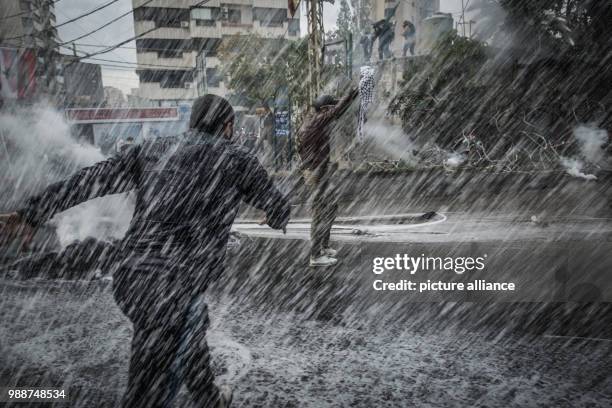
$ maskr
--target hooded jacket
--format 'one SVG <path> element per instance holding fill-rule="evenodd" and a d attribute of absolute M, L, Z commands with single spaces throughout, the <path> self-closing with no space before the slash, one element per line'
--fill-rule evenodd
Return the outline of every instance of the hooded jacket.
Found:
<path fill-rule="evenodd" d="M 96 197 L 136 190 L 136 204 L 133 218 L 120 247 L 131 254 L 155 253 L 184 263 L 200 263 L 211 259 L 222 260 L 232 224 L 242 200 L 266 212 L 268 223 L 272 228 L 280 229 L 289 221 L 289 202 L 273 185 L 268 175 L 255 157 L 245 149 L 222 138 L 195 131 L 190 131 L 180 136 L 159 139 L 131 147 L 123 153 L 83 169 L 69 179 L 51 185 L 40 194 L 29 199 L 19 213 L 25 221 L 35 226 L 44 223 L 57 213 Z"/>
<path fill-rule="evenodd" d="M 331 108 L 324 110 L 314 111 L 307 116 L 298 133 L 298 152 L 302 161 L 302 168 L 305 170 L 315 170 L 324 163 L 330 161 L 330 151 L 331 133 L 333 129 L 333 122 L 341 116 L 348 108 L 358 94 L 357 88 L 354 88 L 335 105 Z"/>

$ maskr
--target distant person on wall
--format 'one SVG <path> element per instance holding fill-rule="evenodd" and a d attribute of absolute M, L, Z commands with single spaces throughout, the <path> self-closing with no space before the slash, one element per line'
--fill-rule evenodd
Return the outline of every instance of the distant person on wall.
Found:
<path fill-rule="evenodd" d="M 271 228 L 284 230 L 289 219 L 289 205 L 286 199 L 276 188 L 256 158 L 245 149 L 234 143 L 234 110 L 226 100 L 214 95 L 206 95 L 195 100 L 190 119 L 190 130 L 183 135 L 159 139 L 130 147 L 122 153 L 80 171 L 68 179 L 51 185 L 39 195 L 29 199 L 23 208 L 11 214 L 0 214 L 0 242 L 20 239 L 26 243 L 32 234 L 32 228 L 42 225 L 56 214 L 93 198 L 135 190 L 137 194 L 135 211 L 127 233 L 120 244 L 113 275 L 113 293 L 117 303 L 134 327 L 127 387 L 121 406 L 127 408 L 171 407 L 181 386 L 185 383 L 195 407 L 227 408 L 231 401 L 231 390 L 216 387 L 205 335 L 209 322 L 205 293 L 207 287 L 223 273 L 225 253 L 231 227 L 242 201 L 266 212 L 266 222 Z"/>
<path fill-rule="evenodd" d="M 410 54 L 413 56 L 415 55 L 414 51 L 416 40 L 416 31 L 415 27 L 413 23 L 407 20 L 405 20 L 402 25 L 402 35 L 404 38 L 403 57 L 407 57 L 407 51 L 410 50 Z"/>
<path fill-rule="evenodd" d="M 313 190 L 311 237 L 310 266 L 331 266 L 337 263 L 336 255 L 337 251 L 330 247 L 330 236 L 333 223 L 336 217 L 338 196 L 332 179 L 336 164 L 331 163 L 331 137 L 334 124 L 348 108 L 359 92 L 356 87 L 350 90 L 340 101 L 329 95 L 323 95 L 317 98 L 298 133 L 298 152 L 301 159 L 304 178 L 307 184 Z"/>
<path fill-rule="evenodd" d="M 374 40 L 373 35 L 370 28 L 366 27 L 360 39 L 360 44 L 362 47 L 364 58 L 364 62 L 368 63 L 371 59 L 373 44 Z"/>

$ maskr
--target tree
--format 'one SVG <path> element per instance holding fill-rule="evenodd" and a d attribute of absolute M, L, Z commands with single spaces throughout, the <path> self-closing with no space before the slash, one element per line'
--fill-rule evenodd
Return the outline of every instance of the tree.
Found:
<path fill-rule="evenodd" d="M 298 115 L 301 110 L 308 105 L 308 73 L 307 39 L 291 40 L 281 38 L 269 39 L 256 35 L 242 36 L 236 35 L 225 40 L 218 53 L 224 69 L 224 75 L 229 78 L 228 87 L 246 98 L 252 107 L 271 103 L 282 89 L 287 89 L 289 93 L 294 110 Z"/>
<path fill-rule="evenodd" d="M 353 20 L 353 16 L 347 0 L 341 0 L 339 13 L 337 19 L 337 34 L 339 38 L 348 38 L 349 34 L 353 31 L 354 25 Z"/>

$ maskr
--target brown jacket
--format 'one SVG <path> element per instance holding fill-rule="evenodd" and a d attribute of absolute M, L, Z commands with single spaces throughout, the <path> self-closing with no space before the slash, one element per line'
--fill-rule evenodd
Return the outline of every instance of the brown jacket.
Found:
<path fill-rule="evenodd" d="M 354 88 L 346 95 L 332 108 L 311 113 L 307 116 L 298 133 L 298 152 L 302 161 L 302 169 L 307 170 L 315 170 L 322 164 L 330 160 L 330 137 L 333 126 L 333 121 L 339 118 L 347 109 L 358 94 L 357 88 Z"/>

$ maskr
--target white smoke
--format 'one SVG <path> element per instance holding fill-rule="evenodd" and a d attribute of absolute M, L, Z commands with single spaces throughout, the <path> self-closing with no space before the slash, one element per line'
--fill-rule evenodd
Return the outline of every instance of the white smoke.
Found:
<path fill-rule="evenodd" d="M 94 163 L 105 158 L 99 150 L 90 144 L 80 144 L 71 138 L 69 126 L 60 113 L 48 107 L 40 105 L 22 109 L 10 114 L 6 113 L 0 115 L 0 155 L 3 161 L 0 165 L 5 176 L 1 181 L 4 194 L 11 194 L 3 197 L 3 205 L 7 202 L 18 203 L 23 197 L 39 191 L 45 186 L 69 175 L 77 169 Z"/>
<path fill-rule="evenodd" d="M 584 166 L 584 162 L 578 159 L 573 158 L 561 157 L 560 160 L 562 165 L 566 170 L 569 175 L 587 180 L 597 180 L 596 176 L 592 174 L 585 174 L 583 171 Z"/>
<path fill-rule="evenodd" d="M 20 207 L 26 198 L 41 191 L 50 184 L 68 177 L 80 169 L 105 159 L 99 148 L 88 143 L 76 141 L 70 134 L 70 127 L 60 112 L 48 106 L 36 105 L 0 115 L 0 188 L 2 192 L 0 199 L 0 212 L 12 211 Z M 91 236 L 101 239 L 122 238 L 133 212 L 133 201 L 124 194 L 90 201 L 55 216 L 51 223 L 56 226 L 61 245 L 65 246 L 76 239 L 82 239 Z"/>
<path fill-rule="evenodd" d="M 110 241 L 123 238 L 129 226 L 135 206 L 135 198 L 133 194 L 127 193 L 97 198 L 81 204 L 61 213 L 56 215 L 50 222 L 56 227 L 61 246 L 64 247 L 76 240 L 83 240 L 88 237 L 94 237 L 99 240 Z"/>
<path fill-rule="evenodd" d="M 444 164 L 446 167 L 455 168 L 459 167 L 464 161 L 465 163 L 466 158 L 464 155 L 454 152 L 449 152 Z"/>
<path fill-rule="evenodd" d="M 603 162 L 604 157 L 604 146 L 608 140 L 608 134 L 605 129 L 601 129 L 595 126 L 579 125 L 574 129 L 573 133 L 579 144 L 581 155 L 587 162 L 595 164 Z"/>
<path fill-rule="evenodd" d="M 598 128 L 595 126 L 580 125 L 574 128 L 573 134 L 578 142 L 580 153 L 580 158 L 570 157 L 560 157 L 560 163 L 566 170 L 569 175 L 587 180 L 597 180 L 597 176 L 593 174 L 587 174 L 583 171 L 587 163 L 594 165 L 603 163 L 604 159 L 604 146 L 608 140 L 608 135 L 606 130 Z"/>
<path fill-rule="evenodd" d="M 392 124 L 388 120 L 375 118 L 367 121 L 363 129 L 366 143 L 381 150 L 386 154 L 398 160 L 404 160 L 408 162 L 416 162 L 413 152 L 416 148 L 415 144 L 400 126 Z"/>

